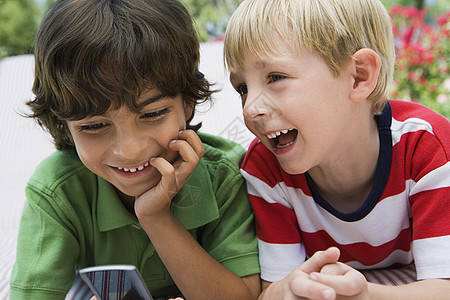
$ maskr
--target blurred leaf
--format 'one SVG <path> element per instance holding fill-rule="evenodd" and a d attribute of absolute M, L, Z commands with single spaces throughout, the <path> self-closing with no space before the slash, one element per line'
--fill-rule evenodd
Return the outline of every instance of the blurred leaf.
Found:
<path fill-rule="evenodd" d="M 37 28 L 40 12 L 38 5 L 36 4 L 34 0 L 0 0 L 0 59 L 5 56 L 32 53 L 32 47 Z"/>

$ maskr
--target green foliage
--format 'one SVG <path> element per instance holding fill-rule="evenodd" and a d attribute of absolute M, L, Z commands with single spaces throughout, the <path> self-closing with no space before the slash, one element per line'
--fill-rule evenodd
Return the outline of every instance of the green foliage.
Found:
<path fill-rule="evenodd" d="M 0 59 L 6 56 L 25 54 L 32 53 L 32 47 L 37 28 L 40 12 L 38 5 L 36 4 L 34 0 L 0 0 Z"/>
<path fill-rule="evenodd" d="M 236 8 L 244 0 L 181 0 L 188 8 L 196 23 L 201 41 L 205 41 L 219 39 L 223 38 L 229 18 Z"/>
<path fill-rule="evenodd" d="M 32 52 L 34 37 L 37 31 L 38 25 L 43 13 L 55 0 L 0 0 L 0 59 L 6 56 L 23 54 Z M 189 9 L 197 25 L 201 41 L 217 40 L 222 38 L 229 18 L 232 13 L 243 0 L 181 0 Z M 396 4 L 417 6 L 421 3 L 429 6 L 431 12 L 437 14 L 450 9 L 450 1 L 446 0 L 381 0 L 386 7 L 389 8 Z"/>

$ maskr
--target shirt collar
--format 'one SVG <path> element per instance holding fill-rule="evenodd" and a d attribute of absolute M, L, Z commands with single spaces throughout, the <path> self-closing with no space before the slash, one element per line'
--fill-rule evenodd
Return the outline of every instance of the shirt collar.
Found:
<path fill-rule="evenodd" d="M 219 217 L 219 211 L 212 185 L 211 178 L 206 165 L 202 159 L 188 178 L 182 188 L 172 201 L 171 211 L 183 225 L 188 230 L 196 228 L 211 222 Z M 112 185 L 102 178 L 98 177 L 98 187 L 97 218 L 100 232 L 111 230 L 129 225 L 138 223 L 136 216 L 129 212 L 121 202 Z"/>

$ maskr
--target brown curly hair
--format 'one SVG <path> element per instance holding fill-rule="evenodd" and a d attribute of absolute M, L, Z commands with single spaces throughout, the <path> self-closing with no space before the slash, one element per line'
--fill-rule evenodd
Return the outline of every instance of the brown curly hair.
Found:
<path fill-rule="evenodd" d="M 104 113 L 110 108 L 118 108 L 125 105 L 133 111 L 139 111 L 136 101 L 142 90 L 156 88 L 167 96 L 174 97 L 181 94 L 185 103 L 194 110 L 197 104 L 211 99 L 211 85 L 198 70 L 199 58 L 199 40 L 190 15 L 183 5 L 175 0 L 60 0 L 54 4 L 45 17 L 36 38 L 35 47 L 35 79 L 33 87 L 35 98 L 27 103 L 32 112 L 29 116 L 33 118 L 52 135 L 56 148 L 60 150 L 69 150 L 74 148 L 73 141 L 64 121 L 77 120 Z M 187 122 L 187 128 L 199 129 L 189 124 L 193 116 Z"/>

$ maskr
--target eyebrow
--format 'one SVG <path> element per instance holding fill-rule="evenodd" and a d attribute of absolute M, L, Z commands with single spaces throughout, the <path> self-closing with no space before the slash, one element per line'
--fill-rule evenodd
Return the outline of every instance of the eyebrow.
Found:
<path fill-rule="evenodd" d="M 273 61 L 269 61 L 265 59 L 261 60 L 256 61 L 256 65 L 259 70 L 263 69 L 272 68 L 286 68 L 291 65 L 286 61 L 280 60 Z M 237 76 L 236 73 L 232 72 L 230 72 L 229 79 L 232 83 L 235 80 Z"/>
<path fill-rule="evenodd" d="M 163 99 L 168 97 L 168 95 L 160 94 L 158 94 L 150 97 L 138 104 L 139 108 L 140 106 L 141 108 L 153 103 L 156 102 L 163 100 Z"/>

